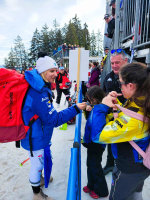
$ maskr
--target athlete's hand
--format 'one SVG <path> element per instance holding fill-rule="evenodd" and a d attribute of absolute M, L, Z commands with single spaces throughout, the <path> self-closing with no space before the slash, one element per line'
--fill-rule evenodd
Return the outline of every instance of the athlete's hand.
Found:
<path fill-rule="evenodd" d="M 62 83 L 60 83 L 59 86 L 62 86 Z"/>
<path fill-rule="evenodd" d="M 84 110 L 86 107 L 86 102 L 82 102 L 84 103 L 78 103 L 77 105 L 80 110 Z"/>

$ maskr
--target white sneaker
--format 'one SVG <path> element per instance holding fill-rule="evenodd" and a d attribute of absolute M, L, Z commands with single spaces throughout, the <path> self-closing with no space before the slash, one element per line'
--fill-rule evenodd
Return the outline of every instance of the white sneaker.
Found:
<path fill-rule="evenodd" d="M 34 194 L 33 199 L 34 200 L 55 200 L 53 198 L 49 197 L 48 196 L 44 194 L 42 190 L 39 190 L 41 191 L 37 194 Z"/>
<path fill-rule="evenodd" d="M 57 104 L 57 108 L 61 107 L 60 106 L 60 104 Z"/>

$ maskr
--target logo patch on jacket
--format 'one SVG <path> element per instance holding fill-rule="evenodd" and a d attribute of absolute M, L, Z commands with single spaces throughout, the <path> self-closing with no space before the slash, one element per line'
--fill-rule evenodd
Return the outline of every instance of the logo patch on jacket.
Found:
<path fill-rule="evenodd" d="M 46 97 L 41 99 L 43 100 L 41 102 L 45 101 L 46 100 L 50 98 Z"/>
<path fill-rule="evenodd" d="M 47 103 L 46 101 L 48 108 L 51 108 L 51 102 L 49 100 Z"/>
<path fill-rule="evenodd" d="M 108 78 L 110 79 L 107 79 L 107 81 L 112 81 L 112 78 Z"/>
<path fill-rule="evenodd" d="M 116 118 L 115 123 L 119 126 L 120 126 L 121 129 L 123 126 Z"/>
<path fill-rule="evenodd" d="M 54 108 L 48 113 L 51 114 L 55 111 L 55 108 Z"/>
<path fill-rule="evenodd" d="M 122 116 L 121 115 L 120 120 L 123 124 L 127 124 L 129 122 Z"/>

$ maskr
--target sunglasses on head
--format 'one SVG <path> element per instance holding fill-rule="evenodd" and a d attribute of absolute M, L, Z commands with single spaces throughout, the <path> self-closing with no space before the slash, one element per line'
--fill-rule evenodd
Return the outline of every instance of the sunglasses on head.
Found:
<path fill-rule="evenodd" d="M 113 49 L 112 51 L 111 49 L 111 54 L 114 54 L 115 52 L 119 53 L 124 52 L 124 53 L 126 52 L 122 49 Z"/>

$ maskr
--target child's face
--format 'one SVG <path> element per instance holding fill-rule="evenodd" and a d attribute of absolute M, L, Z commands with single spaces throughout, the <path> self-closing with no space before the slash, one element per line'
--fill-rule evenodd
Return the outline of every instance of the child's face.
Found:
<path fill-rule="evenodd" d="M 97 102 L 94 98 L 91 102 L 91 104 L 96 105 L 97 103 Z"/>
<path fill-rule="evenodd" d="M 98 104 L 96 100 L 94 99 L 90 99 L 88 96 L 88 102 L 93 105 L 94 105 Z"/>

